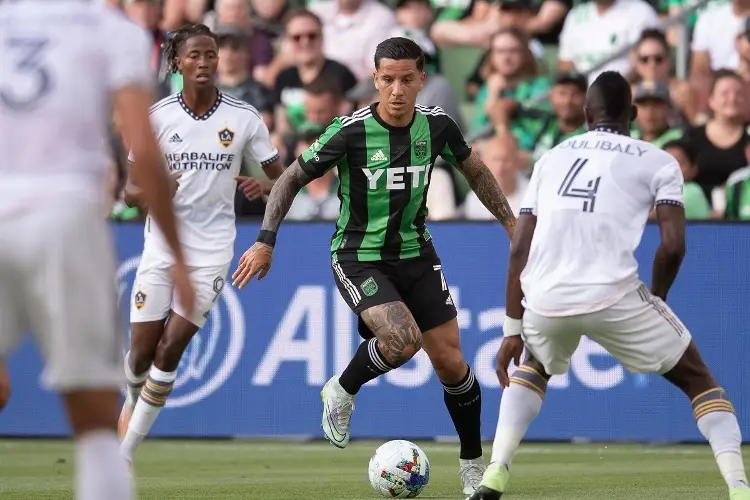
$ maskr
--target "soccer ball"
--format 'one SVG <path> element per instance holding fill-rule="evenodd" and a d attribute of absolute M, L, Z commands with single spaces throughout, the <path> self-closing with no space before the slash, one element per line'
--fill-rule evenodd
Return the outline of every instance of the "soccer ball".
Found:
<path fill-rule="evenodd" d="M 370 460 L 368 471 L 370 482 L 373 488 L 383 496 L 389 498 L 413 498 L 419 495 L 429 481 L 430 465 L 426 454 L 414 443 L 403 440 L 394 440 L 381 445 L 373 454 Z"/>

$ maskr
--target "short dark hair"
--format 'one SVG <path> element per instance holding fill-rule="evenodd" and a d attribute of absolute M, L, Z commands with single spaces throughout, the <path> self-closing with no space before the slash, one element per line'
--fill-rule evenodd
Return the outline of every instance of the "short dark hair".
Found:
<path fill-rule="evenodd" d="M 598 76 L 590 86 L 587 92 L 586 99 L 586 106 L 590 113 L 594 114 L 600 120 L 618 120 L 630 114 L 632 107 L 632 93 L 630 85 L 627 81 L 619 72 L 613 71 L 605 71 Z"/>
<path fill-rule="evenodd" d="M 402 37 L 393 37 L 385 40 L 378 44 L 375 52 L 374 61 L 376 70 L 378 71 L 381 59 L 404 60 L 414 60 L 419 71 L 424 71 L 425 61 L 425 55 L 423 51 L 417 43 L 410 39 Z"/>
<path fill-rule="evenodd" d="M 740 75 L 736 72 L 730 69 L 725 68 L 716 70 L 713 74 L 712 80 L 710 88 L 710 94 L 714 94 L 713 93 L 719 81 L 726 79 L 733 79 L 740 83 L 744 83 L 744 81 Z"/>
<path fill-rule="evenodd" d="M 306 8 L 302 7 L 299 7 L 292 10 L 285 16 L 284 21 L 284 26 L 285 30 L 287 29 L 289 24 L 295 19 L 300 18 L 307 18 L 313 21 L 322 29 L 323 25 L 322 21 L 318 15 Z"/>
<path fill-rule="evenodd" d="M 684 138 L 669 141 L 663 145 L 662 149 L 665 150 L 673 148 L 681 149 L 690 162 L 691 164 L 695 165 L 697 157 L 697 153 L 690 143 Z"/>
<path fill-rule="evenodd" d="M 175 61 L 181 48 L 187 40 L 196 36 L 207 36 L 211 38 L 218 44 L 218 40 L 217 35 L 210 30 L 205 24 L 194 24 L 190 25 L 186 25 L 167 34 L 167 39 L 162 46 L 165 60 L 168 65 L 168 71 L 171 73 L 177 73 L 178 69 Z"/>
<path fill-rule="evenodd" d="M 323 73 L 316 78 L 310 83 L 304 86 L 303 90 L 308 93 L 318 96 L 323 95 L 332 95 L 337 100 L 343 99 L 344 95 L 343 90 L 340 82 L 328 74 Z"/>
<path fill-rule="evenodd" d="M 655 28 L 644 29 L 635 47 L 639 47 L 643 42 L 651 40 L 659 43 L 666 52 L 669 52 L 669 44 L 667 38 L 665 34 L 662 30 Z"/>

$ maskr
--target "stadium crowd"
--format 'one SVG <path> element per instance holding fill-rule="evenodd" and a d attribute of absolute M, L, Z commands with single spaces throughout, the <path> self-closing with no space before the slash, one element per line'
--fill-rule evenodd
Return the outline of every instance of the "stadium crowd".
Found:
<path fill-rule="evenodd" d="M 688 78 L 679 80 L 675 73 L 675 56 L 682 39 L 674 29 L 659 30 L 663 21 L 701 3 L 694 0 L 667 0 L 663 3 L 633 0 L 310 0 L 302 5 L 290 0 L 121 0 L 125 14 L 154 34 L 152 66 L 157 77 L 157 100 L 181 89 L 180 75 L 168 74 L 162 61 L 161 46 L 169 32 L 187 23 L 205 23 L 219 35 L 218 87 L 224 92 L 251 104 L 260 111 L 287 163 L 311 144 L 333 118 L 373 102 L 377 98 L 371 78 L 375 45 L 393 35 L 414 39 L 427 54 L 427 83 L 417 103 L 440 106 L 458 122 L 493 172 L 515 210 L 522 197 L 535 160 L 551 147 L 585 129 L 583 105 L 587 83 L 602 70 L 616 70 L 630 78 L 638 114 L 631 134 L 665 148 L 677 158 L 685 176 L 685 206 L 688 219 L 750 220 L 750 0 L 710 0 L 684 19 L 690 37 Z M 437 163 L 432 175 L 428 203 L 431 220 L 492 218 L 450 165 Z M 309 184 L 297 197 L 287 218 L 295 220 L 335 220 L 338 214 L 335 170 Z M 237 191 L 236 210 L 239 217 L 263 214 L 263 200 L 249 201 Z M 140 218 L 138 211 L 115 200 L 111 217 L 123 220 Z M 120 163 L 128 147 L 115 139 L 115 159 Z M 122 174 L 112 176 L 113 193 L 123 184 Z"/>

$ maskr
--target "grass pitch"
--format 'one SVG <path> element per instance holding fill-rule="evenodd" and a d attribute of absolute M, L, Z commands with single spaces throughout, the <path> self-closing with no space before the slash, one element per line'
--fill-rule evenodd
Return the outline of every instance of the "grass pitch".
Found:
<path fill-rule="evenodd" d="M 367 477 L 367 466 L 370 455 L 380 443 L 372 441 L 353 442 L 343 451 L 323 442 L 299 443 L 267 441 L 166 441 L 150 440 L 141 447 L 136 457 L 135 470 L 139 485 L 139 500 L 286 500 L 294 498 L 306 500 L 364 500 L 380 498 L 370 487 Z M 682 500 L 686 498 L 727 499 L 728 495 L 708 445 L 656 446 L 585 444 L 524 444 L 515 461 L 511 491 L 502 499 L 540 500 Z M 62 441 L 20 440 L 0 440 L 0 497 L 4 500 L 68 500 L 72 498 L 73 451 L 70 443 Z M 419 442 L 431 462 L 431 482 L 419 497 L 423 499 L 462 499 L 457 474 L 457 444 Z M 489 454 L 489 442 L 484 449 Z"/>

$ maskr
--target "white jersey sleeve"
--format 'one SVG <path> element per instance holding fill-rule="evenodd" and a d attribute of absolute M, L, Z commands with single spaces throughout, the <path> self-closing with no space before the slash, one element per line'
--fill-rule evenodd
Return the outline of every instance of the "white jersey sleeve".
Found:
<path fill-rule="evenodd" d="M 154 84 L 154 75 L 150 63 L 151 52 L 153 48 L 153 41 L 148 33 L 135 24 L 120 16 L 114 14 L 106 17 L 103 27 L 106 39 L 108 82 L 110 90 L 114 91 L 130 85 L 135 85 L 151 88 Z"/>
<path fill-rule="evenodd" d="M 279 159 L 280 155 L 276 147 L 271 143 L 269 131 L 259 114 L 254 127 L 250 129 L 243 151 L 243 157 L 248 158 L 252 158 L 264 167 Z"/>
<path fill-rule="evenodd" d="M 526 214 L 537 215 L 537 204 L 540 180 L 542 167 L 549 153 L 545 153 L 536 163 L 533 169 L 532 174 L 519 210 L 519 215 Z"/>
<path fill-rule="evenodd" d="M 667 204 L 679 206 L 683 206 L 683 194 L 684 180 L 682 172 L 677 162 L 674 161 L 656 172 L 651 183 L 651 190 L 656 206 L 663 204 Z"/>

